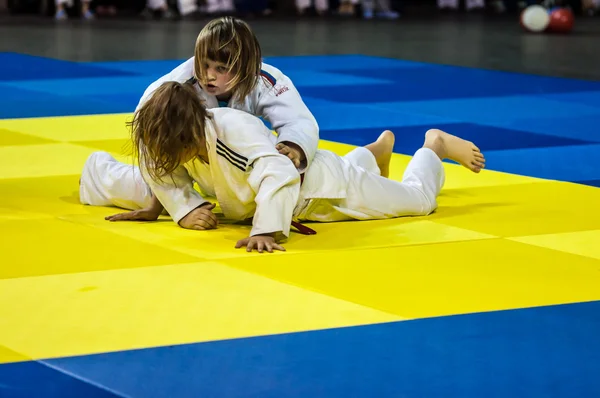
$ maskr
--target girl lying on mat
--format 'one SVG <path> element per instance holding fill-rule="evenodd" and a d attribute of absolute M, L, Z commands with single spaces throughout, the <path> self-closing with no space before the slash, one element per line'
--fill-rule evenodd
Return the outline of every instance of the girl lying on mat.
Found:
<path fill-rule="evenodd" d="M 309 221 L 328 222 L 348 220 L 367 220 L 428 215 L 437 208 L 436 199 L 443 185 L 445 176 L 442 159 L 449 158 L 478 173 L 485 165 L 484 156 L 474 144 L 439 130 L 427 130 L 423 147 L 417 150 L 407 167 L 402 182 L 387 179 L 394 142 L 394 133 L 385 130 L 374 143 L 355 149 L 343 157 L 326 150 L 317 150 L 311 164 L 302 176 L 289 158 L 277 150 L 277 139 L 261 120 L 251 114 L 231 108 L 208 109 L 198 96 L 192 83 L 166 82 L 161 84 L 135 114 L 130 124 L 139 167 L 121 164 L 106 152 L 95 152 L 85 163 L 80 184 L 80 200 L 84 205 L 113 205 L 131 209 L 148 207 L 150 202 L 160 203 L 153 211 L 160 213 L 164 208 L 177 224 L 185 228 L 203 230 L 216 228 L 218 223 L 211 204 L 192 186 L 195 181 L 203 192 L 216 198 L 227 219 L 243 221 L 252 218 L 252 227 L 248 237 L 237 242 L 236 246 L 259 251 L 285 250 L 279 243 L 289 236 L 293 222 Z M 110 220 L 136 219 L 129 214 L 106 217 Z M 315 233 L 301 224 L 296 224 L 303 233 Z"/>

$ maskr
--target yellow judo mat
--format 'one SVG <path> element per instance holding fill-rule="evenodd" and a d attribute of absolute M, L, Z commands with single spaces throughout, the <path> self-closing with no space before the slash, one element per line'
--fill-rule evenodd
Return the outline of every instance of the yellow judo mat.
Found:
<path fill-rule="evenodd" d="M 447 176 L 437 212 L 431 216 L 380 221 L 312 224 L 317 236 L 292 235 L 284 253 L 260 254 L 234 249 L 235 242 L 247 235 L 249 227 L 225 225 L 214 231 L 191 231 L 182 229 L 165 216 L 156 222 L 111 223 L 103 219 L 120 209 L 83 206 L 78 201 L 78 177 L 85 160 L 93 151 L 104 150 L 127 162 L 127 114 L 91 116 L 0 120 L 0 220 L 2 263 L 0 270 L 0 363 L 103 352 L 394 321 L 401 320 L 596 300 L 600 299 L 600 211 L 600 188 L 531 178 L 485 170 L 478 176 L 455 164 L 445 164 Z M 399 179 L 410 157 L 394 154 L 391 178 Z M 343 155 L 353 147 L 324 141 L 320 146 Z"/>

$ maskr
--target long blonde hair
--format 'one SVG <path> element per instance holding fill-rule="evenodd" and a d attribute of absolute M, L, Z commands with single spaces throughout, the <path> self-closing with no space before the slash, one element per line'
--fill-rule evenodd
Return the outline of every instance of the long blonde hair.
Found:
<path fill-rule="evenodd" d="M 163 177 L 172 173 L 181 163 L 183 158 L 190 153 L 198 154 L 201 147 L 206 145 L 205 133 L 207 120 L 211 117 L 191 84 L 169 81 L 160 85 L 134 115 L 133 120 L 127 123 L 131 130 L 134 152 L 137 156 L 139 164 L 145 166 L 151 178 L 158 181 Z"/>

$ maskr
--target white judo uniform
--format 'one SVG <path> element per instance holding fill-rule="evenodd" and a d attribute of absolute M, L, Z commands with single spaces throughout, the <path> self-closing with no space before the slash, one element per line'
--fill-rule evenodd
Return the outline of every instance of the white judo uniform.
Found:
<path fill-rule="evenodd" d="M 241 110 L 264 119 L 269 122 L 278 135 L 277 143 L 292 142 L 301 147 L 307 159 L 307 163 L 300 168 L 301 173 L 310 165 L 318 146 L 319 138 L 319 127 L 316 120 L 302 99 L 298 91 L 291 80 L 278 69 L 263 62 L 260 82 L 248 96 L 242 101 L 231 101 L 226 105 L 231 108 Z M 182 83 L 194 80 L 194 58 L 192 57 L 174 69 L 151 84 L 145 91 L 136 109 L 140 108 L 158 87 L 167 81 L 175 81 Z M 220 106 L 219 102 L 216 97 L 206 93 L 196 82 L 195 87 L 200 98 L 204 100 L 207 108 L 216 108 Z"/>
<path fill-rule="evenodd" d="M 380 219 L 407 216 L 428 215 L 437 208 L 436 199 L 444 183 L 444 169 L 441 161 L 432 150 L 424 148 L 417 151 L 408 165 L 401 182 L 381 177 L 374 155 L 365 148 L 356 148 L 342 158 L 329 151 L 318 150 L 302 181 L 299 172 L 288 158 L 278 153 L 275 147 L 277 137 L 257 118 L 244 112 L 228 108 L 211 109 L 213 120 L 207 124 L 206 133 L 209 165 L 195 159 L 177 168 L 173 174 L 158 182 L 151 179 L 143 168 L 122 164 L 105 152 L 97 152 L 91 155 L 84 166 L 80 187 L 80 199 L 83 204 L 96 205 L 112 205 L 132 209 L 147 207 L 150 201 L 150 188 L 177 223 L 187 214 L 208 201 L 192 186 L 195 180 L 203 192 L 216 198 L 226 218 L 240 221 L 252 218 L 251 236 L 266 233 L 280 232 L 289 237 L 291 221 L 318 221 L 323 222 Z"/>

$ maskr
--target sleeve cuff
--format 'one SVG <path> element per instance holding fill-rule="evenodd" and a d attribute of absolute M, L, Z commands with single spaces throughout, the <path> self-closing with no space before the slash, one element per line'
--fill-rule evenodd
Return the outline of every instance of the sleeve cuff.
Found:
<path fill-rule="evenodd" d="M 300 174 L 303 174 L 311 164 L 313 159 L 314 153 L 307 149 L 308 147 L 305 142 L 302 142 L 296 139 L 291 139 L 290 135 L 286 134 L 283 134 L 278 137 L 278 143 L 284 143 L 289 142 L 294 144 L 300 147 L 303 152 L 305 157 L 305 161 L 298 170 Z M 293 138 L 298 138 L 297 136 Z"/>
<path fill-rule="evenodd" d="M 277 238 L 281 239 L 282 238 L 288 238 L 290 234 L 291 225 L 288 225 L 284 227 L 274 228 L 261 228 L 253 227 L 250 233 L 250 237 L 263 234 L 275 234 Z"/>
<path fill-rule="evenodd" d="M 209 203 L 209 202 L 201 198 L 193 198 L 184 206 L 178 207 L 177 211 L 171 214 L 173 221 L 179 225 L 179 221 L 187 215 L 192 211 L 204 204 Z"/>

